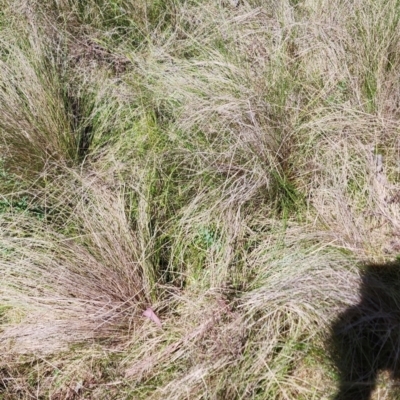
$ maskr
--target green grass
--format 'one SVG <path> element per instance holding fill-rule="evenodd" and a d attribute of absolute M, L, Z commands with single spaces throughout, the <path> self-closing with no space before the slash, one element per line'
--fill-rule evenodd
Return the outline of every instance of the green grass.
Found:
<path fill-rule="evenodd" d="M 161 1 L 135 0 L 41 2 L 0 0 L 0 347 L 4 356 L 0 364 L 0 398 L 133 399 L 329 399 L 340 384 L 326 344 L 332 322 L 345 308 L 355 304 L 360 283 L 357 262 L 388 262 L 399 255 L 399 149 L 397 120 L 399 116 L 398 0 L 365 1 L 352 4 L 321 1 L 248 2 L 179 0 Z M 162 329 L 141 314 L 150 306 L 162 321 Z M 378 154 L 383 157 L 378 169 Z"/>

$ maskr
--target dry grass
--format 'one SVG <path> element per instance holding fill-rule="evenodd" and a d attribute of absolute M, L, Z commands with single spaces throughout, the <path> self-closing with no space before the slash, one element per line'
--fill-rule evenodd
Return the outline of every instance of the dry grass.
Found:
<path fill-rule="evenodd" d="M 359 302 L 357 262 L 388 262 L 400 253 L 399 146 L 398 131 L 399 55 L 398 2 L 394 0 L 343 2 L 313 1 L 151 1 L 143 0 L 19 2 L 0 0 L 0 189 L 0 343 L 4 356 L 0 364 L 0 398 L 111 399 L 329 399 L 336 390 L 338 377 L 327 353 L 331 324 L 340 312 Z M 150 306 L 162 321 L 162 329 L 141 314 Z M 391 397 L 389 388 L 382 396 Z"/>

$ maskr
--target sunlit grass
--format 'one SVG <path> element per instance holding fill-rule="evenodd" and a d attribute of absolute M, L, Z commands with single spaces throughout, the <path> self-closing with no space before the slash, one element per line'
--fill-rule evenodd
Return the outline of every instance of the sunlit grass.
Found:
<path fill-rule="evenodd" d="M 359 1 L 352 5 L 322 1 L 244 2 L 152 1 L 140 0 L 19 2 L 0 0 L 0 300 L 1 390 L 5 399 L 37 397 L 143 399 L 329 399 L 337 386 L 335 370 L 327 354 L 326 343 L 330 325 L 340 311 L 358 301 L 358 261 L 389 261 L 400 253 L 398 102 L 399 33 L 396 1 Z M 150 306 L 162 322 L 162 329 L 141 314 Z"/>

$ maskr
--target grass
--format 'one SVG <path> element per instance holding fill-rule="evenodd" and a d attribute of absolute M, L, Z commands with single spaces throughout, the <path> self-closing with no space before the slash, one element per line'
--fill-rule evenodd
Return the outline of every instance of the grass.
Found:
<path fill-rule="evenodd" d="M 0 346 L 4 355 L 0 363 L 0 398 L 130 399 L 329 399 L 336 393 L 339 379 L 326 342 L 335 318 L 359 300 L 359 262 L 388 262 L 399 256 L 399 147 L 397 119 L 399 115 L 398 0 L 346 2 L 283 1 L 278 4 L 258 1 L 151 1 L 143 0 L 18 2 L 0 0 Z M 150 306 L 162 321 L 162 329 L 142 314 Z"/>

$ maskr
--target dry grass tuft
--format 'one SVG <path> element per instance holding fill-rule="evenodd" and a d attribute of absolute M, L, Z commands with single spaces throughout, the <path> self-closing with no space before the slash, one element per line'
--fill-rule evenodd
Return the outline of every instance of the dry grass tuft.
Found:
<path fill-rule="evenodd" d="M 138 257 L 139 245 L 129 226 L 121 196 L 105 188 L 95 175 L 81 176 L 69 170 L 50 185 L 45 197 L 46 211 L 40 220 L 26 215 L 3 215 L 1 249 L 5 257 L 1 264 L 2 276 L 2 300 L 11 307 L 21 308 L 27 317 L 17 327 L 12 324 L 2 332 L 2 342 L 9 338 L 16 340 L 20 351 L 53 351 L 67 342 L 96 337 L 124 336 L 121 330 L 127 329 L 140 314 L 150 296 L 150 282 L 145 281 L 143 267 Z"/>
<path fill-rule="evenodd" d="M 331 326 L 336 317 L 360 301 L 358 262 L 389 262 L 399 254 L 400 210 L 398 117 L 399 113 L 398 2 L 394 0 L 342 2 L 312 1 L 151 1 L 146 0 L 15 2 L 0 0 L 0 344 L 5 358 L 0 363 L 0 388 L 5 398 L 222 399 L 316 399 L 332 397 L 340 381 L 337 367 L 327 353 Z M 149 306 L 161 321 L 162 328 L 142 314 Z"/>

